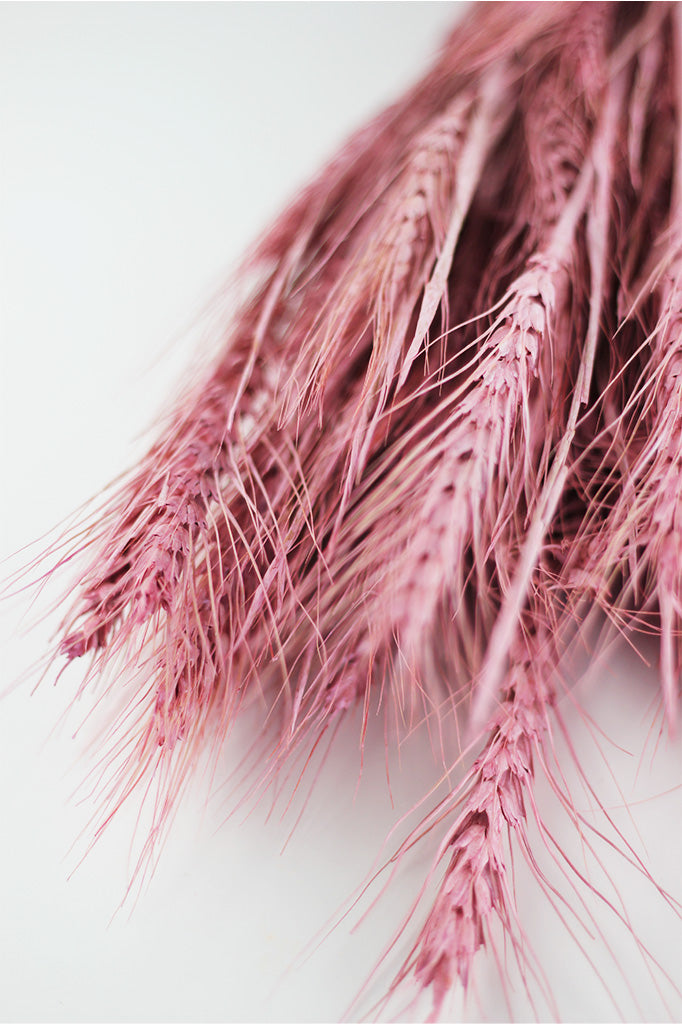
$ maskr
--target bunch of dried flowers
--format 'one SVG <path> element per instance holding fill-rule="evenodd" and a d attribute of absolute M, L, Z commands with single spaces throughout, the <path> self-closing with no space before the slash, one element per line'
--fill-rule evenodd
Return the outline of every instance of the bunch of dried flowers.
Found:
<path fill-rule="evenodd" d="M 411 976 L 434 993 L 434 1015 L 457 979 L 466 987 L 474 958 L 496 919 L 522 957 L 506 848 L 511 835 L 532 866 L 535 861 L 527 826 L 536 763 L 546 763 L 545 742 L 559 716 L 557 667 L 589 604 L 626 636 L 646 629 L 660 637 L 662 700 L 671 730 L 678 712 L 682 613 L 682 375 L 682 14 L 672 4 L 481 4 L 455 29 L 426 78 L 348 142 L 246 256 L 235 290 L 236 310 L 221 347 L 171 412 L 154 445 L 62 556 L 88 558 L 58 647 L 60 657 L 90 659 L 83 688 L 112 663 L 133 676 L 137 685 L 115 732 L 109 811 L 154 779 L 162 781 L 148 855 L 186 780 L 196 751 L 220 747 L 242 706 L 263 699 L 274 727 L 259 778 L 264 785 L 295 755 L 358 706 L 362 725 L 379 709 L 409 730 L 420 717 L 452 730 L 462 720 L 479 753 L 464 780 L 424 823 L 442 825 L 442 884 L 395 984 Z"/>

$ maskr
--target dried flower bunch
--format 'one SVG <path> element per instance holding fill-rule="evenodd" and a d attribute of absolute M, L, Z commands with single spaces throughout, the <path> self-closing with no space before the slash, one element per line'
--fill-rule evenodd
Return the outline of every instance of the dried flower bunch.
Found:
<path fill-rule="evenodd" d="M 272 729 L 261 765 L 261 785 L 356 707 L 362 727 L 379 710 L 407 731 L 424 718 L 439 732 L 464 727 L 479 753 L 466 776 L 422 825 L 443 828 L 440 890 L 395 984 L 411 977 L 433 992 L 435 1016 L 452 985 L 469 981 L 473 960 L 496 920 L 523 958 L 507 858 L 510 835 L 533 865 L 527 816 L 538 816 L 532 793 L 534 767 L 546 763 L 546 736 L 558 718 L 559 664 L 595 607 L 618 633 L 659 637 L 663 706 L 671 729 L 678 711 L 682 606 L 682 125 L 682 14 L 674 4 L 494 4 L 472 8 L 422 82 L 353 137 L 281 216 L 245 260 L 235 285 L 235 313 L 219 350 L 172 410 L 154 446 L 63 556 L 89 559 L 58 647 L 65 659 L 90 657 L 84 688 L 110 666 L 123 667 L 136 685 L 115 732 L 110 811 L 153 779 L 159 786 L 150 852 L 200 749 L 219 750 L 239 709 L 257 698 L 265 703 Z"/>

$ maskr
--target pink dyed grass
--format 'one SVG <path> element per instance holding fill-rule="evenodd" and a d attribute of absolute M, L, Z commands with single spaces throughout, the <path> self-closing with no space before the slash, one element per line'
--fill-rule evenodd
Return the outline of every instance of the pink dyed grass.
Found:
<path fill-rule="evenodd" d="M 185 392 L 149 451 L 63 558 L 86 557 L 76 600 L 64 621 L 57 654 L 67 660 L 88 656 L 84 692 L 101 672 L 130 674 L 139 689 L 113 730 L 103 825 L 134 792 L 155 790 L 154 824 L 140 864 L 151 858 L 199 751 L 219 750 L 244 704 L 264 700 L 271 729 L 254 785 L 264 787 L 356 706 L 363 725 L 378 708 L 407 733 L 425 719 L 434 731 L 462 729 L 481 749 L 463 785 L 440 809 L 442 884 L 395 982 L 432 989 L 436 1017 L 453 985 L 469 983 L 473 962 L 496 920 L 530 972 L 506 866 L 510 837 L 534 867 L 526 825 L 535 769 L 557 717 L 554 670 L 565 654 L 563 638 L 581 626 L 584 605 L 594 599 L 618 632 L 634 638 L 645 627 L 660 639 L 663 710 L 672 731 L 678 714 L 680 660 L 680 411 L 679 370 L 682 137 L 682 26 L 677 8 L 663 4 L 492 5 L 474 8 L 423 81 L 348 143 L 248 254 L 238 286 L 244 297 L 211 366 Z"/>

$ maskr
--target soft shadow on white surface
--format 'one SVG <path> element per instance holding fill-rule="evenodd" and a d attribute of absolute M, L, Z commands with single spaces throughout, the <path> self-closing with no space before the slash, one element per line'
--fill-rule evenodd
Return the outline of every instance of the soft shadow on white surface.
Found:
<path fill-rule="evenodd" d="M 0 212 L 2 300 L 2 474 L 3 550 L 10 553 L 41 535 L 125 468 L 142 449 L 141 435 L 191 356 L 195 341 L 186 330 L 248 243 L 346 135 L 416 79 L 459 10 L 456 4 L 5 6 L 0 9 L 0 120 L 3 142 Z M 127 811 L 67 881 L 87 845 L 92 802 L 69 799 L 86 769 L 85 734 L 70 738 L 86 703 L 49 736 L 71 699 L 75 681 L 67 675 L 55 689 L 48 678 L 32 698 L 23 685 L 0 704 L 0 910 L 0 1017 L 5 1020 L 332 1020 L 340 1018 L 399 923 L 430 862 L 431 849 L 410 861 L 355 935 L 345 921 L 307 960 L 289 967 L 364 880 L 396 818 L 427 790 L 435 776 L 425 737 L 416 737 L 393 770 L 395 810 L 386 791 L 381 727 L 377 724 L 359 787 L 356 725 L 349 723 L 322 773 L 305 815 L 282 854 L 294 817 L 267 816 L 266 804 L 226 822 L 219 794 L 206 803 L 206 788 L 199 779 L 179 812 L 153 879 L 137 901 L 113 916 L 126 890 L 134 815 Z M 582 761 L 608 805 L 631 803 L 631 817 L 616 807 L 614 815 L 659 883 L 679 897 L 682 854 L 681 744 L 648 737 L 658 679 L 633 656 L 611 662 L 583 700 L 625 754 L 603 742 L 604 760 L 568 710 Z M 564 1019 L 616 1019 L 613 1002 L 519 867 L 521 914 Z M 657 892 L 610 855 L 606 863 L 640 933 L 668 971 L 682 978 L 682 929 Z M 662 1018 L 665 1010 L 626 930 L 595 910 L 641 1001 L 639 1012 L 600 941 L 587 941 L 587 950 L 616 992 L 626 1017 Z M 3 687 L 44 654 L 55 618 L 22 637 L 15 605 L 4 609 Z M 505 1019 L 508 1013 L 493 962 L 481 960 L 467 1018 Z M 548 788 L 539 780 L 537 791 L 564 844 L 575 844 L 569 823 L 554 810 Z M 511 1002 L 519 1018 L 531 1013 L 519 986 Z M 386 968 L 368 994 L 365 1010 L 391 975 Z M 590 801 L 574 780 L 576 799 L 587 815 Z M 670 1016 L 682 1016 L 682 1002 L 670 996 Z M 415 1020 L 429 1011 L 421 1002 Z"/>

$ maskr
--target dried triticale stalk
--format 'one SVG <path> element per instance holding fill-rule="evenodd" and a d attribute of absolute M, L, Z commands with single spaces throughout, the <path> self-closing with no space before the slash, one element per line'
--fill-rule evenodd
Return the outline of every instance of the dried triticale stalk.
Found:
<path fill-rule="evenodd" d="M 525 791 L 533 777 L 535 748 L 542 743 L 554 700 L 552 685 L 552 646 L 545 637 L 525 638 L 514 651 L 514 664 L 504 685 L 503 697 L 488 740 L 462 784 L 463 798 L 456 793 L 449 800 L 462 807 L 441 845 L 438 858 L 450 858 L 444 878 L 433 907 L 399 978 L 411 970 L 421 985 L 434 987 L 434 1019 L 438 1018 L 445 999 L 457 977 L 466 988 L 476 952 L 485 944 L 490 914 L 498 916 L 519 956 L 525 955 L 517 933 L 516 914 L 507 868 L 506 834 L 512 833 L 525 851 L 529 849 L 526 827 Z"/>

